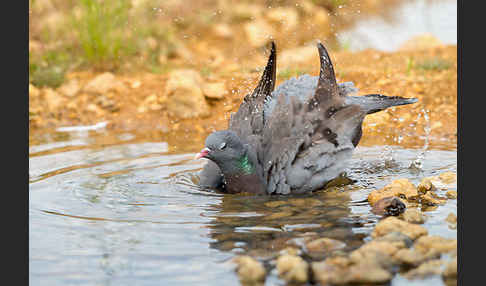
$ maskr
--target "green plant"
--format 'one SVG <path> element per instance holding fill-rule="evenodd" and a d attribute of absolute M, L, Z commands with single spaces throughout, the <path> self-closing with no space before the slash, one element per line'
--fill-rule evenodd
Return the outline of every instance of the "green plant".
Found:
<path fill-rule="evenodd" d="M 69 67 L 71 62 L 71 58 L 70 54 L 66 52 L 54 51 L 50 51 L 40 55 L 34 55 L 29 52 L 29 81 L 36 86 L 42 87 L 46 86 L 55 88 L 59 86 L 64 82 L 65 78 L 65 74 Z"/>
<path fill-rule="evenodd" d="M 448 61 L 438 57 L 434 57 L 434 58 L 424 60 L 416 65 L 416 68 L 424 70 L 445 70 L 450 68 L 452 64 Z"/>

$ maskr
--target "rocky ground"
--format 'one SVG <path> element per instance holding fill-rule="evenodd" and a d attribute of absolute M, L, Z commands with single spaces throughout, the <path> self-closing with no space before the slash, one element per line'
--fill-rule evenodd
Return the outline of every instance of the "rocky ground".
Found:
<path fill-rule="evenodd" d="M 382 211 L 383 217 L 375 226 L 368 241 L 350 252 L 341 251 L 347 246 L 344 242 L 332 238 L 306 236 L 301 244 L 287 242 L 288 246 L 275 257 L 263 261 L 247 255 L 237 256 L 231 261 L 243 285 L 263 285 L 269 272 L 276 271 L 279 277 L 290 285 L 300 285 L 316 282 L 320 285 L 364 285 L 389 283 L 397 274 L 409 280 L 424 279 L 435 275 L 441 277 L 446 285 L 457 285 L 457 240 L 429 234 L 426 228 L 420 225 L 426 221 L 426 216 L 421 210 L 440 207 L 447 199 L 457 199 L 457 192 L 453 190 L 456 183 L 456 173 L 446 172 L 437 176 L 425 178 L 417 187 L 405 179 L 396 180 L 382 189 L 371 192 L 368 199 L 373 206 L 388 198 L 395 198 L 406 205 L 401 212 L 389 215 Z M 455 229 L 457 225 L 457 217 L 452 212 L 446 219 L 449 228 Z"/>
<path fill-rule="evenodd" d="M 229 58 L 221 59 L 213 73 L 205 73 L 203 67 L 174 69 L 165 74 L 140 73 L 134 74 L 94 73 L 90 71 L 69 73 L 65 83 L 57 88 L 40 88 L 29 84 L 29 121 L 30 133 L 43 132 L 63 126 L 78 125 L 90 125 L 107 120 L 109 129 L 146 131 L 162 133 L 181 131 L 193 133 L 196 138 L 203 138 L 214 130 L 226 128 L 229 114 L 237 110 L 244 96 L 255 87 L 266 59 L 263 52 L 256 56 L 254 65 L 237 65 Z M 364 134 L 361 144 L 401 144 L 419 146 L 424 144 L 424 136 L 429 134 L 430 145 L 454 147 L 457 141 L 457 46 L 436 45 L 418 49 L 408 49 L 390 53 L 368 50 L 360 52 L 330 52 L 339 81 L 353 81 L 362 94 L 377 93 L 393 96 L 417 97 L 420 102 L 407 106 L 393 108 L 368 116 L 364 123 Z M 296 66 L 312 75 L 318 75 L 318 59 L 317 50 L 314 45 L 284 50 L 278 49 L 278 84 L 296 74 Z"/>

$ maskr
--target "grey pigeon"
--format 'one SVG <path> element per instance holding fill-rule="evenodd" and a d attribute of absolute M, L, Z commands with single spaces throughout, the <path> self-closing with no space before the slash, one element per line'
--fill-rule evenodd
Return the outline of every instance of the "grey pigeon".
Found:
<path fill-rule="evenodd" d="M 237 112 L 231 115 L 228 130 L 214 132 L 207 137 L 204 149 L 195 157 L 210 159 L 199 174 L 201 187 L 219 190 L 228 193 L 248 192 L 258 194 L 295 194 L 309 192 L 323 188 L 326 183 L 340 175 L 345 169 L 353 151 L 360 141 L 362 134 L 362 122 L 366 115 L 380 111 L 392 106 L 411 104 L 417 102 L 416 98 L 391 97 L 377 94 L 358 96 L 352 95 L 358 91 L 351 82 L 337 84 L 333 66 L 327 51 L 321 43 L 317 45 L 320 58 L 320 75 L 314 77 L 305 75 L 285 81 L 274 90 L 276 77 L 276 48 L 273 42 L 267 65 L 257 86 L 251 94 L 246 95 Z"/>

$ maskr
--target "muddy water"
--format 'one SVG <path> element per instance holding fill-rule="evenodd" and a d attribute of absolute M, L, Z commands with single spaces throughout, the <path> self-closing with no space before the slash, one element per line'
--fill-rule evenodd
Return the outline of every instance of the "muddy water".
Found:
<path fill-rule="evenodd" d="M 31 142 L 29 156 L 29 277 L 32 285 L 206 285 L 218 280 L 218 285 L 239 285 L 238 279 L 228 260 L 238 254 L 247 254 L 268 261 L 290 243 L 299 244 L 303 236 L 314 235 L 338 239 L 346 243 L 345 251 L 349 251 L 363 244 L 379 218 L 371 213 L 368 203 L 363 202 L 371 190 L 382 187 L 396 178 L 409 178 L 415 185 L 423 177 L 456 170 L 456 150 L 426 150 L 420 171 L 409 169 L 410 163 L 422 155 L 422 149 L 393 146 L 358 147 L 347 171 L 349 177 L 358 181 L 354 184 L 304 196 L 264 197 L 221 194 L 199 190 L 196 185 L 198 172 L 205 162 L 193 160 L 194 153 L 202 146 L 202 142 L 181 138 L 168 143 L 133 132 L 115 133 L 100 131 L 77 132 L 45 134 Z M 458 231 L 449 228 L 444 220 L 450 212 L 456 213 L 457 200 L 448 200 L 447 204 L 434 209 L 424 209 L 428 219 L 424 225 L 433 234 L 455 238 Z M 274 272 L 270 272 L 265 285 L 283 285 Z M 428 285 L 444 285 L 439 276 L 422 282 Z M 397 276 L 392 285 L 404 285 L 410 282 Z"/>

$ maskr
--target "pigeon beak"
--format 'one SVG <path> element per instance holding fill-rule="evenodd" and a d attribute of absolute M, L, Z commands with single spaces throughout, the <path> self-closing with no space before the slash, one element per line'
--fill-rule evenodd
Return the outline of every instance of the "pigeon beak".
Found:
<path fill-rule="evenodd" d="M 206 156 L 208 155 L 211 150 L 208 148 L 204 148 L 199 152 L 201 153 L 196 154 L 195 159 L 206 158 L 207 158 Z"/>

